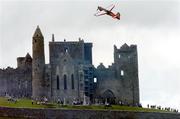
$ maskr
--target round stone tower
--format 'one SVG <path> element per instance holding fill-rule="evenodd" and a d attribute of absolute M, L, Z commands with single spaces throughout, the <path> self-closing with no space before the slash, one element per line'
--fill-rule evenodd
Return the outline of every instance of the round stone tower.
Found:
<path fill-rule="evenodd" d="M 44 78 L 45 68 L 45 64 L 44 47 L 44 38 L 38 25 L 36 29 L 36 30 L 33 36 L 32 41 L 33 58 L 32 65 L 32 97 L 35 99 L 41 99 L 44 95 L 45 97 L 44 84 L 45 86 L 44 82 L 45 84 Z"/>

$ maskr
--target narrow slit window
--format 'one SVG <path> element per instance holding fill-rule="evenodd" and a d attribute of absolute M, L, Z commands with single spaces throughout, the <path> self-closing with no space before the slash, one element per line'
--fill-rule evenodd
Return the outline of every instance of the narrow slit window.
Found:
<path fill-rule="evenodd" d="M 119 58 L 122 56 L 119 54 L 118 57 Z"/>
<path fill-rule="evenodd" d="M 57 90 L 59 90 L 59 76 L 57 76 Z"/>
<path fill-rule="evenodd" d="M 74 75 L 72 73 L 71 77 L 72 89 L 74 89 Z"/>
<path fill-rule="evenodd" d="M 68 76 L 64 75 L 64 90 L 68 89 L 67 88 L 67 77 Z"/>
<path fill-rule="evenodd" d="M 125 71 L 121 70 L 121 76 L 124 76 L 124 72 Z"/>
<path fill-rule="evenodd" d="M 94 83 L 97 83 L 97 78 L 94 78 Z"/>

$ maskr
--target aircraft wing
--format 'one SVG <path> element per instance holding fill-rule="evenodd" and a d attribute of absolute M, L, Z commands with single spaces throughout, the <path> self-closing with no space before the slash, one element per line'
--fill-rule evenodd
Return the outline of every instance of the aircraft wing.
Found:
<path fill-rule="evenodd" d="M 99 14 L 95 14 L 95 16 L 101 16 L 106 14 L 107 13 L 103 13 Z"/>
<path fill-rule="evenodd" d="M 102 10 L 100 11 L 98 11 L 93 15 L 97 16 L 101 16 L 106 14 L 106 11 Z M 109 6 L 104 9 L 108 11 L 112 11 L 112 9 L 116 6 L 112 4 L 110 5 Z"/>
<path fill-rule="evenodd" d="M 112 11 L 112 10 L 115 6 L 116 5 L 112 4 L 105 8 L 106 9 L 110 10 L 108 11 Z"/>
<path fill-rule="evenodd" d="M 98 12 L 93 15 L 96 16 L 101 16 L 106 14 L 106 12 L 102 11 L 98 11 Z"/>
<path fill-rule="evenodd" d="M 111 12 L 112 10 L 115 6 L 114 4 L 110 10 Z"/>

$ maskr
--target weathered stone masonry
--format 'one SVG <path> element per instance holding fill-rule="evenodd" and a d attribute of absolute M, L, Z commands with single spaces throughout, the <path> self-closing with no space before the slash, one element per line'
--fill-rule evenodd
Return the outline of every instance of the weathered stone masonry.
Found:
<path fill-rule="evenodd" d="M 139 89 L 138 66 L 138 60 L 137 45 L 129 45 L 125 44 L 118 48 L 114 45 L 114 63 L 107 68 L 101 63 L 96 69 L 93 65 L 92 56 L 92 43 L 87 43 L 83 40 L 79 38 L 79 41 L 65 41 L 59 42 L 55 41 L 54 34 L 49 44 L 49 64 L 45 64 L 44 43 L 44 38 L 42 33 L 39 27 L 37 27 L 34 34 L 32 38 L 32 50 L 33 58 L 28 54 L 24 57 L 17 57 L 17 69 L 8 68 L 4 69 L 0 69 L 0 95 L 4 96 L 6 94 L 13 96 L 20 97 L 24 96 L 27 97 L 31 97 L 31 96 L 35 99 L 40 99 L 46 97 L 50 100 L 58 101 L 57 100 L 65 101 L 70 104 L 71 104 L 73 100 L 83 101 L 84 99 L 96 102 L 96 101 L 103 102 L 107 101 L 111 103 L 118 103 L 119 101 L 124 102 L 130 104 L 139 104 Z M 96 77 L 97 82 L 93 82 Z"/>

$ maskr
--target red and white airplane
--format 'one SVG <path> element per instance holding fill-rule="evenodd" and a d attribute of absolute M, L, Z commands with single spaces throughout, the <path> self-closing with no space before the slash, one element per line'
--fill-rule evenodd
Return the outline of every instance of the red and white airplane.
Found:
<path fill-rule="evenodd" d="M 94 14 L 94 15 L 98 17 L 98 16 L 107 15 L 111 16 L 112 18 L 120 20 L 120 13 L 118 12 L 116 13 L 112 12 L 112 11 L 115 6 L 116 5 L 112 5 L 108 7 L 111 7 L 110 10 L 108 10 L 100 6 L 98 6 L 97 10 L 98 12 Z"/>

